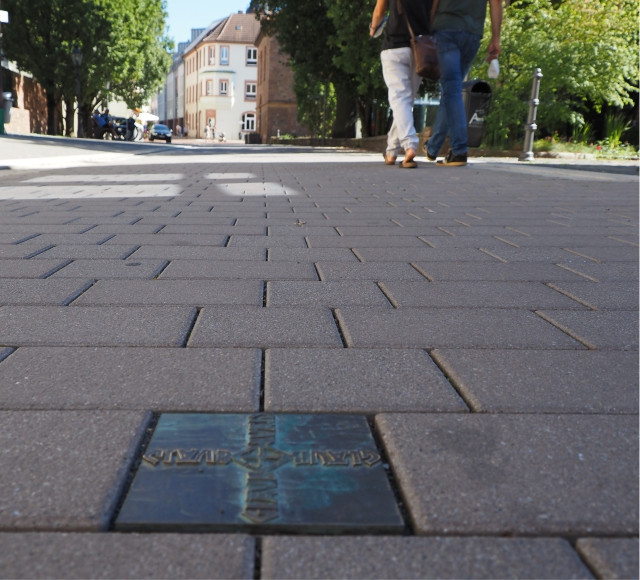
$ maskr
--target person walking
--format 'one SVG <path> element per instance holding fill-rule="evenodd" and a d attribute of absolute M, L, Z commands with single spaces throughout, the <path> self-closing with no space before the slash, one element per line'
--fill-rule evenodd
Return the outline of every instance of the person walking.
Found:
<path fill-rule="evenodd" d="M 429 30 L 429 23 L 431 8 L 431 0 L 377 0 L 372 16 L 370 31 L 370 37 L 379 36 L 381 27 L 385 26 L 381 54 L 381 61 L 385 83 L 388 89 L 388 98 L 393 116 L 393 122 L 388 134 L 384 157 L 386 165 L 395 165 L 398 155 L 404 150 L 404 158 L 400 166 L 404 168 L 415 168 L 418 164 L 414 161 L 419 141 L 414 124 L 413 115 L 413 104 L 422 79 L 415 72 L 407 19 L 416 35 L 427 34 Z"/>
<path fill-rule="evenodd" d="M 503 12 L 501 0 L 439 0 L 435 12 L 432 29 L 438 43 L 438 52 L 441 74 L 440 82 L 441 98 L 432 133 L 425 146 L 427 161 L 436 161 L 438 166 L 451 167 L 467 165 L 468 144 L 466 116 L 462 93 L 462 83 L 468 74 L 479 48 L 483 33 L 487 7 L 489 3 L 491 24 L 491 39 L 489 43 L 487 61 L 497 58 L 501 52 L 500 39 Z M 445 158 L 437 161 L 437 155 L 449 135 L 450 149 Z"/>

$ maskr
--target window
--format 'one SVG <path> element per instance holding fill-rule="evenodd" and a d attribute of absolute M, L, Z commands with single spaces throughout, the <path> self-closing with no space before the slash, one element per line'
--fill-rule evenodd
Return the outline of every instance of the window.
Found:
<path fill-rule="evenodd" d="M 220 49 L 220 64 L 223 65 L 228 65 L 229 63 L 229 47 L 227 46 L 221 46 Z"/>
<path fill-rule="evenodd" d="M 247 53 L 246 64 L 249 65 L 256 65 L 257 63 L 257 54 L 258 56 L 257 48 L 251 47 L 247 47 Z"/>
<path fill-rule="evenodd" d="M 210 96 L 213 95 L 213 80 L 207 80 L 206 83 L 206 95 Z"/>
<path fill-rule="evenodd" d="M 242 117 L 242 131 L 255 131 L 256 127 L 256 118 L 255 113 L 245 113 Z"/>
<path fill-rule="evenodd" d="M 255 82 L 249 82 L 245 83 L 245 99 L 248 100 L 255 100 L 257 92 L 257 86 Z"/>
<path fill-rule="evenodd" d="M 227 95 L 228 93 L 228 81 L 222 79 L 219 83 L 219 94 L 222 95 Z"/>
<path fill-rule="evenodd" d="M 215 47 L 211 45 L 208 49 L 208 64 L 211 65 L 215 64 Z"/>

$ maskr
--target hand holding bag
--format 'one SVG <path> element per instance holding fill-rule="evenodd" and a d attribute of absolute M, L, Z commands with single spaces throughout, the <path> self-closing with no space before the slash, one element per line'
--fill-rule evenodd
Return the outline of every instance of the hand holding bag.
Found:
<path fill-rule="evenodd" d="M 404 15 L 411 38 L 411 46 L 414 58 L 415 66 L 415 72 L 421 77 L 436 81 L 440 79 L 440 72 L 439 61 L 437 51 L 437 40 L 432 34 L 422 35 L 415 35 L 402 5 L 402 1 L 398 0 L 398 5 L 400 10 Z"/>

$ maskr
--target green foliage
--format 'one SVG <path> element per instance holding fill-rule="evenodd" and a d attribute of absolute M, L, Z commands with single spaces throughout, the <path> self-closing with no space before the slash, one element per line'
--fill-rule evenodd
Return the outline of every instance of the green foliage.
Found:
<path fill-rule="evenodd" d="M 632 102 L 630 95 L 638 90 L 638 0 L 565 0 L 561 2 L 546 0 L 517 0 L 505 8 L 502 36 L 501 72 L 499 79 L 492 81 L 493 97 L 490 113 L 487 117 L 487 140 L 495 145 L 504 146 L 522 138 L 528 111 L 533 72 L 540 67 L 543 75 L 540 88 L 537 124 L 544 135 L 557 131 L 564 132 L 568 124 L 578 130 L 585 127 L 584 115 L 590 105 L 598 112 L 606 105 L 620 108 Z M 486 77 L 485 59 L 488 37 L 485 33 L 485 43 L 479 53 L 471 76 Z"/>
<path fill-rule="evenodd" d="M 325 138 L 331 134 L 331 129 L 335 121 L 337 101 L 335 87 L 329 82 L 322 84 L 312 77 L 299 78 L 300 73 L 294 72 L 296 91 L 296 96 L 298 104 L 298 119 L 301 124 L 309 128 L 312 136 Z"/>
<path fill-rule="evenodd" d="M 365 116 L 371 101 L 385 102 L 387 98 L 387 91 L 383 78 L 380 57 L 381 39 L 370 39 L 368 27 L 371 21 L 371 14 L 375 5 L 375 0 L 367 0 L 357 3 L 352 0 L 328 0 L 327 5 L 327 13 L 334 25 L 336 34 L 330 38 L 330 43 L 334 50 L 333 65 L 347 78 L 351 96 L 357 100 L 361 118 Z"/>
<path fill-rule="evenodd" d="M 623 134 L 630 129 L 631 124 L 623 115 L 614 113 L 608 113 L 605 118 L 605 132 L 607 141 L 610 146 L 616 147 L 621 144 Z"/>
<path fill-rule="evenodd" d="M 369 39 L 368 28 L 375 0 L 368 0 L 358 3 L 346 0 L 252 0 L 250 7 L 261 20 L 264 31 L 277 37 L 283 51 L 289 55 L 294 73 L 294 89 L 298 98 L 299 118 L 312 120 L 317 118 L 317 99 L 311 95 L 324 95 L 325 87 L 332 86 L 338 101 L 348 101 L 356 104 L 361 118 L 366 119 L 370 113 L 372 102 L 386 100 L 386 92 L 380 66 L 380 41 Z"/>
<path fill-rule="evenodd" d="M 10 23 L 3 27 L 3 48 L 8 58 L 16 62 L 21 69 L 30 72 L 46 91 L 49 111 L 49 133 L 55 132 L 53 111 L 60 100 L 74 99 L 76 95 L 76 70 L 70 57 L 73 46 L 78 46 L 83 54 L 81 74 L 83 100 L 81 104 L 85 115 L 103 98 L 107 83 L 115 95 L 124 99 L 131 108 L 141 105 L 161 83 L 171 63 L 171 42 L 164 34 L 166 14 L 164 0 L 28 0 L 3 0 L 3 8 L 10 13 Z"/>

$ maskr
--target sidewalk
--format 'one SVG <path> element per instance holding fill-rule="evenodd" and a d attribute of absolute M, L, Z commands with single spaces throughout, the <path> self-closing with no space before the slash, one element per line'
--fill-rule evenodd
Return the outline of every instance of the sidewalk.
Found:
<path fill-rule="evenodd" d="M 549 161 L 526 164 L 513 159 L 478 159 L 461 169 L 434 167 L 421 158 L 413 172 L 385 166 L 379 154 L 332 150 L 222 144 L 109 143 L 0 136 L 0 486 L 0 578 L 638 578 L 638 164 Z M 214 532 L 164 525 L 124 534 L 114 528 L 123 498 L 159 418 L 173 413 L 240 414 L 252 417 L 314 414 L 367 419 L 403 521 L 396 531 L 346 529 L 346 535 L 275 530 L 259 525 Z M 260 448 L 264 461 L 285 461 L 276 444 Z M 313 501 L 327 491 L 301 479 Z M 202 461 L 189 477 L 211 468 Z"/>

